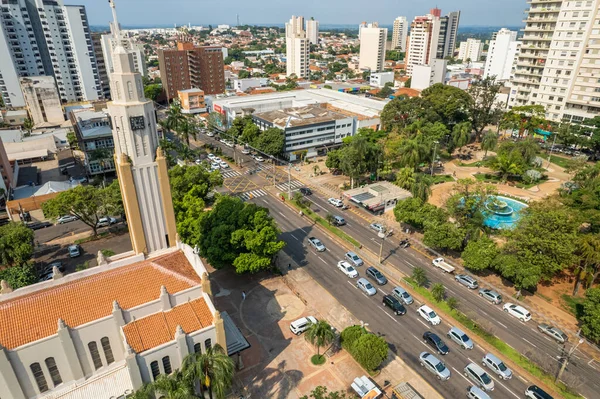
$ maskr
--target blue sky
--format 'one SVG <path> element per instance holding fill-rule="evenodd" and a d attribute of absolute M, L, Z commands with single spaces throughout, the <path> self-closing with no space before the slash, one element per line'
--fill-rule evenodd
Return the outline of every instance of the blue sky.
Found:
<path fill-rule="evenodd" d="M 209 0 L 115 0 L 120 22 L 124 25 L 145 25 L 200 24 L 226 24 L 235 25 L 236 14 L 240 15 L 241 24 L 283 23 L 293 15 L 302 15 L 307 18 L 313 17 L 324 24 L 357 24 L 363 21 L 377 21 L 381 24 L 391 24 L 396 16 L 403 15 L 410 19 L 417 15 L 427 14 L 429 9 L 438 6 L 444 13 L 456 10 L 461 10 L 461 25 L 504 26 L 521 26 L 527 4 L 525 0 L 434 0 L 430 2 L 421 0 L 379 0 L 372 2 L 361 0 Z M 89 20 L 92 25 L 107 25 L 111 18 L 110 8 L 107 0 L 64 0 L 65 4 L 81 4 L 86 6 Z"/>

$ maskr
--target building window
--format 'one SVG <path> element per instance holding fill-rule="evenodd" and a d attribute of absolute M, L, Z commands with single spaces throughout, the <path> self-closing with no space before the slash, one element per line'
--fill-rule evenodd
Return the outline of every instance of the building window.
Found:
<path fill-rule="evenodd" d="M 34 363 L 30 365 L 30 368 L 32 372 L 39 390 L 42 393 L 48 391 L 48 386 L 44 375 L 39 363 Z"/>
<path fill-rule="evenodd" d="M 88 343 L 88 348 L 93 361 L 94 366 L 96 370 L 102 367 L 102 362 L 99 353 L 97 345 L 95 341 L 91 341 L 93 342 Z"/>
<path fill-rule="evenodd" d="M 172 372 L 171 364 L 170 362 L 170 358 L 167 356 L 166 356 L 162 358 L 163 367 L 165 374 L 171 374 Z"/>
<path fill-rule="evenodd" d="M 114 362 L 114 358 L 110 344 L 108 337 L 103 337 L 101 340 L 101 344 L 104 352 L 107 365 L 112 363 Z"/>
<path fill-rule="evenodd" d="M 160 371 L 159 366 L 157 361 L 152 361 L 154 362 L 151 362 L 150 366 L 153 380 L 157 380 L 155 379 L 160 375 Z"/>
<path fill-rule="evenodd" d="M 56 386 L 62 383 L 62 379 L 53 357 L 48 357 L 50 358 L 45 359 L 46 368 L 47 367 L 51 377 L 54 386 Z"/>
<path fill-rule="evenodd" d="M 212 345 L 212 342 L 210 338 L 206 340 L 205 339 L 204 347 L 205 345 L 205 350 L 208 352 Z"/>
<path fill-rule="evenodd" d="M 196 343 L 195 345 L 194 343 L 194 353 L 201 353 L 201 345 L 200 343 Z"/>

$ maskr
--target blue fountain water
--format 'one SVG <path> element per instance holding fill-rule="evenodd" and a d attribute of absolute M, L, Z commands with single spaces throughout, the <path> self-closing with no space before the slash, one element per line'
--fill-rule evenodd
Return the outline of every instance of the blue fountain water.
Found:
<path fill-rule="evenodd" d="M 500 196 L 495 196 L 494 198 L 490 199 L 486 205 L 486 211 L 484 211 L 484 224 L 489 227 L 495 229 L 512 229 L 521 216 L 520 214 L 523 209 L 528 207 L 528 205 L 512 199 Z M 500 208 L 494 208 L 494 203 L 502 205 Z"/>

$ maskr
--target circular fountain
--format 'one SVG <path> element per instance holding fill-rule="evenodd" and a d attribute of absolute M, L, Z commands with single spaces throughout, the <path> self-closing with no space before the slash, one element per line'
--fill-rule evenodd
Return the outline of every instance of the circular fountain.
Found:
<path fill-rule="evenodd" d="M 485 205 L 488 210 L 499 216 L 508 216 L 512 215 L 514 211 L 512 207 L 508 205 L 508 203 L 496 197 L 492 197 Z"/>

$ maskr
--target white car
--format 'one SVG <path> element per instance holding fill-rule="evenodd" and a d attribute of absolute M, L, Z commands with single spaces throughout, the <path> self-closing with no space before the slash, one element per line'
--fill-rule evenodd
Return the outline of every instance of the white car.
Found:
<path fill-rule="evenodd" d="M 335 198 L 329 198 L 328 201 L 331 205 L 338 207 L 342 207 L 343 205 L 343 204 L 342 200 Z"/>
<path fill-rule="evenodd" d="M 213 154 L 211 153 L 210 152 L 207 156 L 210 161 L 211 159 L 211 161 L 215 159 L 217 157 Z"/>
<path fill-rule="evenodd" d="M 214 162 L 220 163 L 222 161 L 220 157 L 215 156 L 212 160 Z"/>
<path fill-rule="evenodd" d="M 229 166 L 225 161 L 221 161 L 219 164 L 221 168 L 225 169 L 229 167 Z"/>
<path fill-rule="evenodd" d="M 109 217 L 102 217 L 104 218 L 100 218 L 97 223 L 97 227 L 105 227 L 117 223 L 117 221 L 115 218 Z"/>
<path fill-rule="evenodd" d="M 250 154 L 250 150 L 245 148 L 241 150 L 241 153 L 245 155 L 249 155 Z"/>
<path fill-rule="evenodd" d="M 441 323 L 441 319 L 431 308 L 426 305 L 422 305 L 417 311 L 418 314 L 429 323 L 433 325 L 438 325 Z"/>
<path fill-rule="evenodd" d="M 370 228 L 375 231 L 379 233 L 385 233 L 386 229 L 385 226 L 382 225 L 378 223 L 372 223 L 371 225 L 370 223 Z"/>
<path fill-rule="evenodd" d="M 79 217 L 74 215 L 64 215 L 66 216 L 61 216 L 61 217 L 57 219 L 57 224 L 62 224 L 74 221 L 79 219 Z"/>
<path fill-rule="evenodd" d="M 317 319 L 315 317 L 311 316 L 306 316 L 308 317 L 303 317 L 291 323 L 290 324 L 290 329 L 295 335 L 299 335 L 305 331 L 309 328 L 311 324 L 315 324 L 317 323 Z"/>
<path fill-rule="evenodd" d="M 210 167 L 212 170 L 216 170 L 220 169 L 220 163 L 216 162 L 212 162 Z"/>
<path fill-rule="evenodd" d="M 358 277 L 358 273 L 348 262 L 344 261 L 339 261 L 337 265 L 338 269 L 342 271 L 344 274 L 350 278 L 354 278 Z"/>
<path fill-rule="evenodd" d="M 215 136 L 214 132 L 209 131 L 205 134 L 209 137 L 213 137 Z"/>
<path fill-rule="evenodd" d="M 69 255 L 71 258 L 80 256 L 81 254 L 81 250 L 79 245 L 75 244 L 68 246 L 68 251 Z"/>
<path fill-rule="evenodd" d="M 264 158 L 261 156 L 256 156 L 254 159 L 258 162 L 264 162 Z"/>
<path fill-rule="evenodd" d="M 195 164 L 198 165 L 200 165 L 202 162 L 202 160 L 198 158 L 198 159 L 195 160 Z"/>
<path fill-rule="evenodd" d="M 375 295 L 377 292 L 376 288 L 371 285 L 369 281 L 364 278 L 359 278 L 357 281 L 357 287 L 366 294 L 366 295 L 371 296 Z"/>
<path fill-rule="evenodd" d="M 531 315 L 529 311 L 523 307 L 522 306 L 513 304 L 509 302 L 510 303 L 506 303 L 503 307 L 503 310 L 512 316 L 517 318 L 522 321 L 525 322 L 529 321 L 531 319 Z"/>

